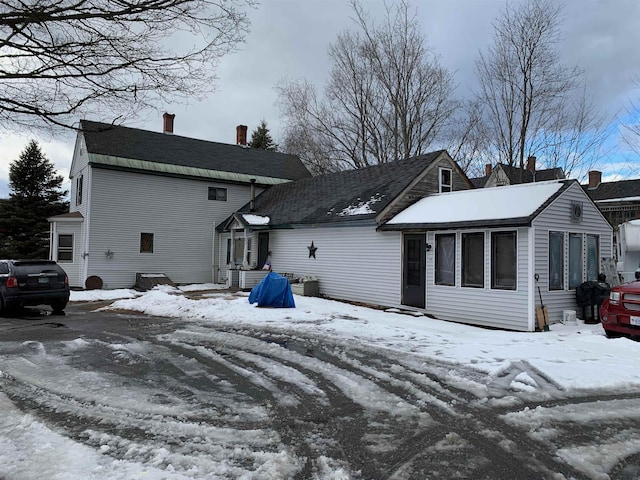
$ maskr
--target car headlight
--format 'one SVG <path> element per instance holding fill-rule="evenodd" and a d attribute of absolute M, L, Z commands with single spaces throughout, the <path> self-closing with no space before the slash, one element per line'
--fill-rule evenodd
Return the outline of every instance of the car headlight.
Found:
<path fill-rule="evenodd" d="M 610 294 L 609 299 L 611 304 L 613 304 L 618 305 L 620 300 L 620 292 L 616 292 L 612 291 Z"/>

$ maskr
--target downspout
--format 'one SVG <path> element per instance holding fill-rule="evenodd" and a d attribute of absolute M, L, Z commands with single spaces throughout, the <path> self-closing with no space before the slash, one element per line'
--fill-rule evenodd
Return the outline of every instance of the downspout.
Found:
<path fill-rule="evenodd" d="M 57 238 L 56 234 L 57 230 L 57 223 L 58 222 L 54 221 L 50 223 L 50 244 L 49 259 L 52 260 L 56 260 L 57 262 L 57 258 L 54 258 L 54 252 L 56 251 L 57 247 Z"/>
<path fill-rule="evenodd" d="M 255 212 L 255 187 L 256 179 L 250 179 L 250 212 Z"/>
<path fill-rule="evenodd" d="M 211 263 L 212 261 L 212 283 L 218 283 L 217 280 L 216 269 L 217 271 L 216 264 L 216 243 L 217 239 L 216 230 L 216 222 L 213 222 L 212 233 L 212 257 Z"/>

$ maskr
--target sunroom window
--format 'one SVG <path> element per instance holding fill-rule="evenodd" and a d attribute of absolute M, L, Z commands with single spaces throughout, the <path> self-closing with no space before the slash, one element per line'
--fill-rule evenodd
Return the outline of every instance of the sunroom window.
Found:
<path fill-rule="evenodd" d="M 515 290 L 517 286 L 517 251 L 516 247 L 517 243 L 517 235 L 515 231 L 508 231 L 504 232 L 493 232 L 491 236 L 492 286 L 493 289 Z"/>

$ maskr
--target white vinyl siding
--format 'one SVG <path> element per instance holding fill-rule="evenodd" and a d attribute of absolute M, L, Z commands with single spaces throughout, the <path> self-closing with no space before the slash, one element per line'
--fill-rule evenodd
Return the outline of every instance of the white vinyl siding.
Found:
<path fill-rule="evenodd" d="M 599 253 L 598 258 L 610 258 L 613 254 L 613 236 L 612 229 L 601 213 L 592 203 L 579 185 L 574 184 L 542 212 L 533 222 L 536 254 L 533 273 L 539 273 L 539 283 L 544 305 L 547 306 L 550 323 L 561 322 L 563 310 L 576 310 L 579 317 L 581 313 L 575 301 L 575 289 L 569 288 L 569 233 L 581 234 L 583 245 L 587 245 L 589 236 L 595 236 L 598 240 Z M 549 287 L 549 232 L 564 232 L 564 289 L 549 289 Z M 572 202 L 582 202 L 583 209 L 581 221 L 572 220 L 571 215 Z M 579 283 L 587 280 L 588 264 L 587 248 L 583 248 L 582 264 L 580 268 L 583 273 Z M 537 290 L 535 290 L 535 305 L 540 303 Z"/>
<path fill-rule="evenodd" d="M 229 199 L 225 202 L 213 202 L 208 200 L 208 187 L 217 185 L 212 182 L 92 168 L 90 249 L 88 259 L 87 275 L 99 275 L 103 280 L 105 288 L 131 287 L 135 282 L 135 273 L 164 273 L 176 283 L 204 283 L 212 281 L 214 246 L 213 230 L 216 225 L 249 201 L 249 186 L 225 184 Z M 142 232 L 154 232 L 154 254 L 140 254 L 140 236 Z M 217 243 L 215 249 L 220 250 Z"/>
<path fill-rule="evenodd" d="M 57 221 L 52 224 L 54 229 L 52 237 L 53 242 L 51 252 L 51 257 L 53 260 L 60 261 L 58 257 L 59 251 L 59 238 L 64 235 L 72 237 L 72 242 L 73 260 L 70 262 L 62 261 L 61 266 L 69 277 L 70 286 L 75 287 L 84 287 L 84 280 L 81 275 L 82 262 L 83 260 L 80 252 L 81 244 L 80 240 L 83 229 L 83 222 Z"/>
<path fill-rule="evenodd" d="M 88 155 L 84 146 L 84 140 L 82 134 L 77 135 L 75 148 L 71 168 L 69 173 L 71 178 L 70 187 L 70 212 L 80 212 L 86 219 L 88 206 L 87 201 L 90 194 L 90 180 L 87 174 L 89 170 L 89 163 Z"/>
<path fill-rule="evenodd" d="M 529 330 L 529 317 L 528 298 L 529 280 L 527 275 L 529 242 L 527 227 L 515 229 L 493 229 L 484 231 L 484 287 L 472 288 L 462 286 L 462 235 L 468 231 L 460 230 L 453 232 L 456 236 L 456 287 L 435 285 L 435 256 L 433 250 L 427 253 L 427 292 L 426 311 L 438 318 L 471 324 L 523 331 Z M 515 290 L 491 289 L 491 232 L 513 232 L 516 231 L 517 273 Z M 453 233 L 449 232 L 427 232 L 427 243 L 433 243 L 436 234 Z"/>
<path fill-rule="evenodd" d="M 73 245 L 74 245 L 73 234 L 58 234 L 57 253 L 57 263 L 73 263 L 73 254 L 74 250 Z"/>
<path fill-rule="evenodd" d="M 298 276 L 307 275 L 318 276 L 320 293 L 329 297 L 387 306 L 399 306 L 401 302 L 402 262 L 401 254 L 402 237 L 400 232 L 376 232 L 374 225 L 358 227 L 345 227 L 307 228 L 270 231 L 269 246 L 272 269 L 279 273 L 291 273 Z M 312 241 L 317 249 L 315 258 L 309 258 L 309 247 Z"/>

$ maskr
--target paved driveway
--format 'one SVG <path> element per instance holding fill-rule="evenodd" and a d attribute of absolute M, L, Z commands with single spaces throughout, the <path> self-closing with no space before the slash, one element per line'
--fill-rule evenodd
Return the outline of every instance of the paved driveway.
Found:
<path fill-rule="evenodd" d="M 525 363 L 515 365 L 489 386 L 490 396 L 476 394 L 467 382 L 458 382 L 450 366 L 340 340 L 322 341 L 281 330 L 238 328 L 213 324 L 188 325 L 178 320 L 121 313 L 91 311 L 96 305 L 74 304 L 61 317 L 30 309 L 18 318 L 0 317 L 0 408 L 7 413 L 0 425 L 0 445 L 10 446 L 0 453 L 0 480 L 36 478 L 45 472 L 65 478 L 252 478 L 385 479 L 466 478 L 480 479 L 569 478 L 575 479 L 640 478 L 640 458 L 636 454 L 640 440 L 640 394 L 569 396 Z M 509 381 L 523 371 L 545 389 L 543 394 L 508 390 Z M 12 448 L 29 435 L 35 439 L 16 457 L 8 457 Z M 600 450 L 600 443 L 613 444 L 617 438 L 621 446 L 615 455 Z M 41 456 L 50 446 L 58 454 Z M 79 448 L 85 460 L 75 464 Z"/>

